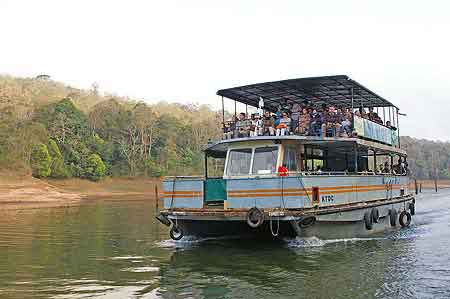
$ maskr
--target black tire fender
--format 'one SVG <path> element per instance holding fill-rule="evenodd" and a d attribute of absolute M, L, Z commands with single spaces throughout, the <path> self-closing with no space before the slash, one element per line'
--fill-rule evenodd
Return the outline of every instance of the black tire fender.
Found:
<path fill-rule="evenodd" d="M 306 228 L 313 225 L 316 221 L 316 217 L 314 216 L 305 216 L 304 218 L 300 219 L 298 223 L 301 228 Z"/>
<path fill-rule="evenodd" d="M 155 216 L 156 219 L 163 224 L 167 226 L 170 226 L 171 225 L 171 221 L 165 216 L 161 214 L 157 214 L 159 215 Z"/>
<path fill-rule="evenodd" d="M 398 214 L 396 210 L 394 209 L 390 209 L 389 211 L 389 215 L 390 225 L 394 227 L 396 226 L 397 222 L 397 214 Z"/>
<path fill-rule="evenodd" d="M 179 240 L 184 236 L 183 231 L 181 228 L 174 225 L 171 228 L 169 233 L 171 238 L 174 240 Z"/>
<path fill-rule="evenodd" d="M 399 216 L 399 222 L 402 227 L 408 227 L 410 224 L 412 219 L 411 215 L 408 211 L 404 210 L 406 211 L 402 211 Z M 405 216 L 406 218 L 406 223 L 405 220 Z"/>
<path fill-rule="evenodd" d="M 378 223 L 379 221 L 379 210 L 377 208 L 373 208 L 371 211 L 371 215 L 373 223 Z"/>
<path fill-rule="evenodd" d="M 367 230 L 371 230 L 373 227 L 373 221 L 372 221 L 373 219 L 371 214 L 372 213 L 368 211 L 364 213 L 364 219 L 363 217 L 365 225 L 365 226 Z"/>
<path fill-rule="evenodd" d="M 410 214 L 414 216 L 415 214 L 415 204 L 414 202 L 410 202 L 408 207 L 410 212 Z"/>
<path fill-rule="evenodd" d="M 262 225 L 264 221 L 264 212 L 261 210 L 255 207 L 253 207 L 247 212 L 246 219 L 248 225 L 252 228 L 256 228 Z"/>

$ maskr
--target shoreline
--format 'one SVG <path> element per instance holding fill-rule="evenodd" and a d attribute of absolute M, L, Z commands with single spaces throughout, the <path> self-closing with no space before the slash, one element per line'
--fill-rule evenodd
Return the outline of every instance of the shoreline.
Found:
<path fill-rule="evenodd" d="M 138 178 L 106 178 L 99 182 L 94 182 L 78 179 L 67 179 L 63 180 L 47 179 L 43 180 L 34 178 L 28 175 L 8 175 L 0 174 L 0 203 L 1 211 L 13 211 L 29 209 L 52 208 L 59 208 L 76 206 L 89 201 L 103 200 L 112 201 L 130 201 L 155 200 L 155 186 L 160 186 L 160 179 Z"/>

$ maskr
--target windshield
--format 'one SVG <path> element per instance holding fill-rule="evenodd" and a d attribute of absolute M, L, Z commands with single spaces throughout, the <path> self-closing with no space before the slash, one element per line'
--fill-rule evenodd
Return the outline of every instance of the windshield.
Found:
<path fill-rule="evenodd" d="M 255 149 L 253 165 L 252 170 L 252 174 L 270 174 L 276 172 L 276 168 L 278 153 L 278 147 L 265 147 L 263 148 L 257 148 Z"/>
<path fill-rule="evenodd" d="M 248 175 L 250 170 L 250 166 L 252 153 L 252 149 L 233 149 L 235 150 L 230 150 L 228 158 L 227 173 L 229 175 Z"/>

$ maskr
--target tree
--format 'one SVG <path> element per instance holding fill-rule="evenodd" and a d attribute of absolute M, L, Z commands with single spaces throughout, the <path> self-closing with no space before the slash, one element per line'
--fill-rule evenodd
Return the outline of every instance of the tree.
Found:
<path fill-rule="evenodd" d="M 31 160 L 30 162 L 33 176 L 39 178 L 44 178 L 49 176 L 51 172 L 51 163 L 52 161 L 46 145 L 42 143 L 38 143 L 33 149 L 31 156 Z"/>
<path fill-rule="evenodd" d="M 104 177 L 105 175 L 106 167 L 102 160 L 100 156 L 96 154 L 91 154 L 88 159 L 85 170 L 85 177 L 93 181 L 97 181 Z"/>
<path fill-rule="evenodd" d="M 50 139 L 49 138 L 48 149 L 48 150 L 52 160 L 51 165 L 51 172 L 50 177 L 55 178 L 65 178 L 69 176 L 69 172 L 66 167 L 61 153 L 59 148 L 57 144 L 54 140 Z"/>

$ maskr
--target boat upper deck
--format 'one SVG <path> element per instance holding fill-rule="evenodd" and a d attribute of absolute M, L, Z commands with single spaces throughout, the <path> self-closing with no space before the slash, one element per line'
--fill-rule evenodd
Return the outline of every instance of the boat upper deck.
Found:
<path fill-rule="evenodd" d="M 216 93 L 222 97 L 223 113 L 223 139 L 228 140 L 219 144 L 228 144 L 230 140 L 239 141 L 245 140 L 284 139 L 304 140 L 314 142 L 347 142 L 352 141 L 364 145 L 386 149 L 405 155 L 400 149 L 398 116 L 400 110 L 390 102 L 345 75 L 333 76 L 304 78 L 261 83 L 220 90 Z M 225 118 L 224 97 L 235 101 L 234 115 L 229 115 Z M 237 111 L 236 101 L 245 105 L 245 112 Z M 253 114 L 248 113 L 248 105 L 258 110 Z"/>
<path fill-rule="evenodd" d="M 205 150 L 209 155 L 213 156 L 215 155 L 220 156 L 232 145 L 237 143 L 262 142 L 266 142 L 270 141 L 274 143 L 280 143 L 283 141 L 290 141 L 299 142 L 310 145 L 319 145 L 337 148 L 352 143 L 362 148 L 373 149 L 382 152 L 396 154 L 402 156 L 407 156 L 407 152 L 400 148 L 387 145 L 381 143 L 354 137 L 322 137 L 308 136 L 289 135 L 285 136 L 260 136 L 226 139 L 210 143 Z"/>

